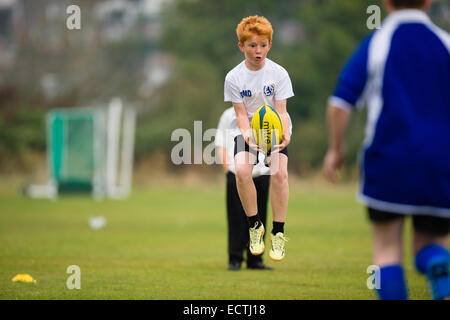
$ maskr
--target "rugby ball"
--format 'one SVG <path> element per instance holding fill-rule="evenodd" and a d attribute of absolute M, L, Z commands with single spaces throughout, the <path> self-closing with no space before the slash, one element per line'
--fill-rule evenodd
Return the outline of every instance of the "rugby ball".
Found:
<path fill-rule="evenodd" d="M 277 111 L 272 107 L 268 105 L 263 105 L 256 110 L 254 114 L 251 122 L 251 126 L 254 138 L 256 142 L 266 153 L 270 152 L 272 147 L 281 143 L 283 134 L 283 126 L 281 118 Z"/>

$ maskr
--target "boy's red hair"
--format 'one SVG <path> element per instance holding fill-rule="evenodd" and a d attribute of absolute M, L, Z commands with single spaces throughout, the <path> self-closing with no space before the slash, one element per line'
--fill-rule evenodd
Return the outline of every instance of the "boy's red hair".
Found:
<path fill-rule="evenodd" d="M 272 40 L 273 31 L 271 23 L 264 17 L 256 15 L 254 16 L 250 16 L 242 19 L 242 21 L 237 25 L 236 31 L 239 41 L 242 44 L 248 39 L 255 35 L 262 36 L 266 36 L 271 44 Z"/>

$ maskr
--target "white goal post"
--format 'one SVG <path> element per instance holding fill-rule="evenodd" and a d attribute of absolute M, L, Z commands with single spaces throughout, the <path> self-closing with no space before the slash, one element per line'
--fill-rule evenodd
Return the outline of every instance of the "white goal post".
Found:
<path fill-rule="evenodd" d="M 49 176 L 48 183 L 44 185 L 32 185 L 27 188 L 27 194 L 32 197 L 39 198 L 43 197 L 56 199 L 59 193 L 70 192 L 90 192 L 95 199 L 102 199 L 106 197 L 114 199 L 122 199 L 128 197 L 131 191 L 133 164 L 134 142 L 136 118 L 136 110 L 131 107 L 125 107 L 121 99 L 115 97 L 108 105 L 103 107 L 54 109 L 48 112 L 46 120 L 47 128 L 47 156 Z"/>

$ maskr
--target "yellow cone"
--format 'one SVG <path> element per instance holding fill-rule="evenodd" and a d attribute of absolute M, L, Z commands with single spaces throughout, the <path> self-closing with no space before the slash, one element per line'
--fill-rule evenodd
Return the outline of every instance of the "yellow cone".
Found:
<path fill-rule="evenodd" d="M 18 274 L 11 280 L 14 282 L 21 282 L 32 283 L 36 283 L 36 280 L 32 278 L 29 274 Z"/>

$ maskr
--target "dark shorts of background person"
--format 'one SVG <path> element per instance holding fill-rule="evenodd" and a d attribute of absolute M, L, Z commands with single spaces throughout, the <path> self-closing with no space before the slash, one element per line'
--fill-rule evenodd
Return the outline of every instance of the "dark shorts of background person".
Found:
<path fill-rule="evenodd" d="M 258 159 L 258 154 L 259 152 L 253 149 L 247 144 L 242 135 L 239 135 L 235 137 L 234 142 L 234 155 L 235 157 L 237 153 L 244 151 L 248 152 L 255 155 L 256 156 L 256 160 L 255 164 L 257 163 Z M 285 154 L 288 158 L 288 147 L 287 147 L 280 151 L 280 153 Z M 270 152 L 267 154 L 270 155 Z M 266 165 L 267 167 L 267 162 Z"/>
<path fill-rule="evenodd" d="M 450 218 L 445 218 L 426 215 L 411 215 L 412 217 L 414 229 L 423 233 L 435 236 L 444 236 L 448 234 L 450 230 Z M 369 219 L 373 222 L 379 222 L 377 223 L 389 222 L 407 216 L 407 215 L 389 212 L 378 210 L 368 207 L 367 207 Z"/>

